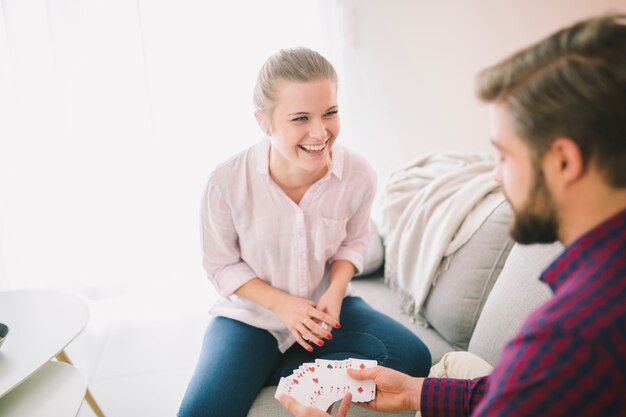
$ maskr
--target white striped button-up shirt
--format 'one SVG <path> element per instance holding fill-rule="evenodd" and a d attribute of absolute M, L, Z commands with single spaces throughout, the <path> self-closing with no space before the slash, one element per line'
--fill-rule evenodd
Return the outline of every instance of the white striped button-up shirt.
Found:
<path fill-rule="evenodd" d="M 376 176 L 374 170 L 365 159 L 337 144 L 333 145 L 333 162 L 330 171 L 308 189 L 299 204 L 294 203 L 269 176 L 269 139 L 264 140 L 240 153 L 216 168 L 210 176 L 203 199 L 201 212 L 203 264 L 210 280 L 222 297 L 212 309 L 212 314 L 231 318 L 268 331 L 277 338 L 279 350 L 285 352 L 295 341 L 285 326 L 269 309 L 233 293 L 250 279 L 257 277 L 273 286 L 290 294 L 317 301 L 328 287 L 330 264 L 335 260 L 348 260 L 361 272 L 367 242 L 370 213 L 376 189 Z M 351 294 L 353 289 L 349 286 L 346 295 Z"/>

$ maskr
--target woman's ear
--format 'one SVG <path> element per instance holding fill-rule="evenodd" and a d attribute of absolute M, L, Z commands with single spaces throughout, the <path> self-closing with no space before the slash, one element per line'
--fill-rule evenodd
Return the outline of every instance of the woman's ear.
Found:
<path fill-rule="evenodd" d="M 259 111 L 255 111 L 255 116 L 257 123 L 260 128 L 267 136 L 271 136 L 271 132 L 270 125 L 267 119 L 264 114 Z"/>

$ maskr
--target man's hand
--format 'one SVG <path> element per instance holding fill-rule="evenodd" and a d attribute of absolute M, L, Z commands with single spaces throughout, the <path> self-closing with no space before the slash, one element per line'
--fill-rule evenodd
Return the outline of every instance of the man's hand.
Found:
<path fill-rule="evenodd" d="M 297 417 L 330 417 L 330 414 L 324 412 L 318 409 L 310 407 L 305 407 L 292 397 L 282 394 L 279 400 L 282 405 L 292 414 Z M 351 401 L 352 397 L 350 393 L 347 393 L 342 400 L 338 411 L 335 417 L 346 417 Z"/>
<path fill-rule="evenodd" d="M 377 387 L 376 398 L 370 402 L 364 403 L 357 403 L 357 405 L 376 411 L 391 412 L 396 412 L 408 410 L 419 410 L 420 402 L 421 390 L 423 382 L 423 378 L 414 378 L 400 372 L 380 366 L 375 367 L 359 370 L 348 369 L 349 376 L 358 380 L 373 380 Z"/>

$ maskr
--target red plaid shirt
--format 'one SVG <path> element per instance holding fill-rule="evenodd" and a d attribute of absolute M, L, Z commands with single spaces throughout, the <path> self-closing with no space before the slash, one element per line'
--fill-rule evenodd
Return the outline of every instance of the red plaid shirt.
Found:
<path fill-rule="evenodd" d="M 427 378 L 424 383 L 421 398 L 422 417 L 441 416 L 551 416 L 626 416 L 626 211 L 623 211 L 586 234 L 574 243 L 542 273 L 541 280 L 549 285 L 554 294 L 553 298 L 537 310 L 528 318 L 515 338 L 504 348 L 501 359 L 490 376 L 469 380 Z"/>

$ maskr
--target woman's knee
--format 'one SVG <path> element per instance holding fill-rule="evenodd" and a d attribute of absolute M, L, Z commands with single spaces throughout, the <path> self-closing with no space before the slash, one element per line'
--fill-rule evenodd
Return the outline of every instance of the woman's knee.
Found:
<path fill-rule="evenodd" d="M 407 347 L 403 355 L 406 368 L 405 373 L 417 377 L 423 377 L 427 376 L 432 365 L 432 357 L 428 348 L 419 337 L 418 338 L 415 334 L 413 340 L 407 342 Z"/>
<path fill-rule="evenodd" d="M 245 416 L 254 399 L 262 387 L 265 380 L 272 372 L 281 355 L 273 336 L 266 331 L 229 319 L 218 317 L 208 326 L 199 360 L 184 397 L 179 412 L 180 417 L 213 416 Z M 247 390 L 241 388 L 241 381 L 246 381 Z M 233 389 L 240 386 L 239 390 Z"/>

